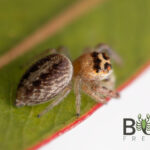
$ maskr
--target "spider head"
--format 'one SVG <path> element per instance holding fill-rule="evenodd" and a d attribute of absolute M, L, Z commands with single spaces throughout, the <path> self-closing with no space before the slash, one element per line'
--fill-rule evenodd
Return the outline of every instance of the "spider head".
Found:
<path fill-rule="evenodd" d="M 82 55 L 73 62 L 74 70 L 74 77 L 78 76 L 78 75 L 84 79 L 93 80 L 102 80 L 107 79 L 107 78 L 112 72 L 112 66 L 110 61 L 110 57 L 105 53 L 103 52 L 99 52 L 93 51 L 95 52 L 86 53 Z"/>
<path fill-rule="evenodd" d="M 95 74 L 97 75 L 95 76 L 99 76 L 102 81 L 104 79 L 112 73 L 112 66 L 110 60 L 110 58 L 106 53 L 102 52 L 94 52 L 96 51 L 92 52 L 91 54 L 93 61 L 93 67 L 92 65 Z"/>

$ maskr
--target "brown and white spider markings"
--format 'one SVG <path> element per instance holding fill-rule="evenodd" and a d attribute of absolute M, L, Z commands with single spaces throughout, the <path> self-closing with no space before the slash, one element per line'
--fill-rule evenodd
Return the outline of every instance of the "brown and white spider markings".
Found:
<path fill-rule="evenodd" d="M 53 54 L 46 56 L 39 60 L 30 67 L 24 75 L 21 80 L 18 86 L 16 102 L 15 105 L 18 107 L 26 105 L 30 106 L 43 103 L 55 98 L 51 104 L 42 112 L 37 116 L 39 117 L 41 116 L 58 104 L 68 95 L 72 88 L 72 83 L 73 81 L 74 90 L 76 98 L 76 113 L 78 117 L 80 115 L 81 95 L 81 90 L 88 95 L 94 100 L 99 103 L 106 103 L 106 97 L 113 98 L 119 98 L 119 93 L 114 90 L 115 82 L 115 78 L 110 60 L 110 57 L 120 64 L 121 60 L 119 56 L 106 44 L 100 44 L 92 50 L 83 54 L 71 63 L 70 59 L 64 55 L 56 52 L 55 49 Z"/>

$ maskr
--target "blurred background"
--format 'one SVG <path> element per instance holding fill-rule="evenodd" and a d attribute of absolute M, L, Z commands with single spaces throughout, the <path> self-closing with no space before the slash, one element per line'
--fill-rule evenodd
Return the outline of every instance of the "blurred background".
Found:
<path fill-rule="evenodd" d="M 107 43 L 121 56 L 124 62 L 123 68 L 113 64 L 115 73 L 117 78 L 117 87 L 120 85 L 139 69 L 143 64 L 150 60 L 150 0 L 81 0 L 63 0 L 59 1 L 53 0 L 12 0 L 0 0 L 0 64 L 5 60 L 6 65 L 2 65 L 0 71 L 0 149 L 10 150 L 15 149 L 26 149 L 49 136 L 76 119 L 75 115 L 75 98 L 73 92 L 58 106 L 41 118 L 39 119 L 35 116 L 49 104 L 44 104 L 33 107 L 25 107 L 17 110 L 13 105 L 15 98 L 16 89 L 19 81 L 26 68 L 19 67 L 31 61 L 33 58 L 48 48 L 56 48 L 61 45 L 67 47 L 73 61 L 77 57 L 83 52 L 84 47 L 93 47 L 99 43 Z M 89 110 L 95 103 L 87 96 L 83 94 L 82 99 L 82 104 L 81 109 L 83 114 Z M 6 55 L 6 59 L 1 60 Z"/>

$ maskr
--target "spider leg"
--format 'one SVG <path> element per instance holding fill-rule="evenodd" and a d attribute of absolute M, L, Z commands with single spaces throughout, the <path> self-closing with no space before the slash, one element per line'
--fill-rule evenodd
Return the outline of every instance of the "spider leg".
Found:
<path fill-rule="evenodd" d="M 120 96 L 118 92 L 117 91 L 108 89 L 107 87 L 101 86 L 97 85 L 99 86 L 95 85 L 97 86 L 93 86 L 93 91 L 97 92 L 95 93 L 100 93 L 102 95 L 106 97 L 115 98 L 119 98 Z"/>
<path fill-rule="evenodd" d="M 123 66 L 123 62 L 120 56 L 113 50 L 112 49 L 109 45 L 102 43 L 100 44 L 98 44 L 95 49 L 96 51 L 101 52 L 107 52 L 110 56 L 117 64 L 121 66 L 122 64 Z"/>
<path fill-rule="evenodd" d="M 43 57 L 47 55 L 57 53 L 62 54 L 66 54 L 64 55 L 69 56 L 68 49 L 65 47 L 61 46 L 56 49 L 53 48 L 47 49 L 41 53 L 40 54 L 40 58 L 42 56 Z"/>
<path fill-rule="evenodd" d="M 83 82 L 82 88 L 85 92 L 86 93 L 92 97 L 99 102 L 106 103 L 106 97 L 115 98 L 119 98 L 120 96 L 118 92 L 114 90 L 111 90 L 106 87 L 102 86 L 99 86 L 101 85 L 94 82 L 95 81 L 86 80 L 84 81 Z"/>
<path fill-rule="evenodd" d="M 90 47 L 86 47 L 85 49 L 84 47 L 83 54 L 86 53 L 94 51 L 94 49 Z"/>
<path fill-rule="evenodd" d="M 39 54 L 35 55 L 37 56 L 31 57 L 33 58 L 29 60 L 23 64 L 20 65 L 21 70 L 23 68 L 27 68 L 35 62 L 40 59 L 50 54 L 57 53 L 57 50 L 55 49 L 47 49 L 45 50 Z"/>
<path fill-rule="evenodd" d="M 81 84 L 81 79 L 79 76 L 75 78 L 74 85 L 74 90 L 76 97 L 76 115 L 79 116 L 80 116 L 80 112 L 81 98 L 80 89 L 82 82 Z"/>
<path fill-rule="evenodd" d="M 107 103 L 106 98 L 99 95 L 99 93 L 97 93 L 93 90 L 86 84 L 82 84 L 82 90 L 88 95 L 92 98 L 93 98 L 93 100 L 97 101 L 95 102 L 106 104 Z"/>
<path fill-rule="evenodd" d="M 70 54 L 67 48 L 63 46 L 59 46 L 61 47 L 58 47 L 56 51 L 57 51 L 57 53 L 63 54 L 67 56 L 68 58 L 72 58 L 70 56 Z"/>
<path fill-rule="evenodd" d="M 51 104 L 46 107 L 46 109 L 39 114 L 38 113 L 38 117 L 41 117 L 42 116 L 50 110 L 55 106 L 59 104 L 70 92 L 71 91 L 71 87 L 69 86 L 67 86 L 58 96 Z"/>
<path fill-rule="evenodd" d="M 70 56 L 68 52 L 67 48 L 61 46 L 61 47 L 56 48 L 58 49 L 50 48 L 45 50 L 39 54 L 33 57 L 32 60 L 29 61 L 22 65 L 20 65 L 20 68 L 23 68 L 28 67 L 36 61 L 42 58 L 51 54 L 57 53 L 62 54 L 64 54 L 70 58 Z"/>
<path fill-rule="evenodd" d="M 112 73 L 108 78 L 101 81 L 100 80 L 100 85 L 109 89 L 112 90 L 115 88 L 115 81 L 116 81 L 114 73 L 112 71 Z"/>

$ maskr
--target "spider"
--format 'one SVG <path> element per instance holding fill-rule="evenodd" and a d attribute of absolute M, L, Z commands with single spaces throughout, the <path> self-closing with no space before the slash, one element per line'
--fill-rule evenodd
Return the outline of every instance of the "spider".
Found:
<path fill-rule="evenodd" d="M 53 53 L 42 58 L 33 64 L 26 72 L 23 76 L 18 86 L 16 99 L 15 104 L 18 107 L 28 105 L 26 106 L 31 106 L 47 102 L 54 98 L 53 102 L 44 110 L 37 116 L 39 117 L 43 115 L 57 105 L 68 95 L 72 88 L 72 84 L 73 82 L 74 91 L 76 98 L 76 115 L 80 117 L 81 94 L 81 90 L 88 95 L 94 100 L 99 103 L 106 103 L 106 97 L 113 98 L 119 98 L 119 93 L 114 90 L 115 82 L 115 78 L 110 60 L 110 57 L 120 64 L 121 60 L 119 56 L 106 44 L 98 44 L 95 48 L 86 50 L 87 51 L 71 63 L 70 59 L 62 53 L 58 53 L 57 50 L 53 49 Z M 62 49 L 58 49 L 63 51 Z"/>

